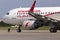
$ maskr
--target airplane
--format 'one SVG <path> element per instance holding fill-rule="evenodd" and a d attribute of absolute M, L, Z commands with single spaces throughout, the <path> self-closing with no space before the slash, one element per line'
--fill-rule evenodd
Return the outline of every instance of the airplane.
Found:
<path fill-rule="evenodd" d="M 33 4 L 31 8 L 16 8 L 11 10 L 6 13 L 6 14 L 3 18 L 3 22 L 4 22 L 8 24 L 19 25 L 18 29 L 17 29 L 20 33 L 21 31 L 21 27 L 20 29 L 21 26 L 28 30 L 31 30 L 36 29 L 43 26 L 43 24 L 44 24 L 48 23 L 49 25 L 50 27 L 51 25 L 50 32 L 56 33 L 58 29 L 60 29 L 59 25 L 60 27 L 60 7 L 35 7 L 36 1 L 37 0 L 34 0 Z"/>

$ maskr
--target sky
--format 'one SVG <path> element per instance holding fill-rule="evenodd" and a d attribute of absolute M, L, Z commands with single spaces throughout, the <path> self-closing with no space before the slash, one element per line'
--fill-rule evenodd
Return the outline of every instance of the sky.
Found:
<path fill-rule="evenodd" d="M 4 18 L 3 17 L 9 10 L 21 7 L 23 8 L 24 7 L 31 7 L 32 4 L 34 0 L 0 0 L 0 18 Z M 60 7 L 60 0 L 37 0 L 36 7 L 57 7 L 55 6 Z"/>

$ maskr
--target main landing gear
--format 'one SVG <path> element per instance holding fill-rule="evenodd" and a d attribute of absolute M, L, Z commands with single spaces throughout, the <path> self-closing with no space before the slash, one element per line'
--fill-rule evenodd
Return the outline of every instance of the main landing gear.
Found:
<path fill-rule="evenodd" d="M 57 29 L 55 28 L 50 28 L 50 32 L 52 33 L 56 33 L 57 31 Z"/>
<path fill-rule="evenodd" d="M 21 26 L 20 24 L 17 30 L 17 32 L 21 32 Z"/>
<path fill-rule="evenodd" d="M 56 22 L 52 22 L 50 25 L 51 27 L 49 31 L 52 33 L 56 33 L 57 32 L 57 28 L 58 26 Z"/>

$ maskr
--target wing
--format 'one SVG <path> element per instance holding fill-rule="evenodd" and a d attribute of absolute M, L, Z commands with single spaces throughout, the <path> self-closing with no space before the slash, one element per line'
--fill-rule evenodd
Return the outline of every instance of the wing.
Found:
<path fill-rule="evenodd" d="M 56 20 L 48 17 L 37 14 L 33 12 L 36 2 L 36 0 L 35 0 L 28 13 L 30 15 L 40 21 L 56 21 Z M 56 13 L 60 13 L 60 12 L 54 12 Z"/>
<path fill-rule="evenodd" d="M 41 15 L 36 14 L 33 12 L 36 2 L 36 0 L 35 0 L 28 13 L 30 15 L 38 20 L 45 20 L 42 18 L 46 18 L 46 19 L 48 18 Z"/>

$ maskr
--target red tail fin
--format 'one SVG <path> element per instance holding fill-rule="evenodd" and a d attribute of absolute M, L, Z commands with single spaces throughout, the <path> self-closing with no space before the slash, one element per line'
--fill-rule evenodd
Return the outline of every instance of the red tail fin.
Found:
<path fill-rule="evenodd" d="M 36 0 L 35 0 L 31 8 L 30 8 L 29 12 L 33 12 L 36 2 Z"/>

